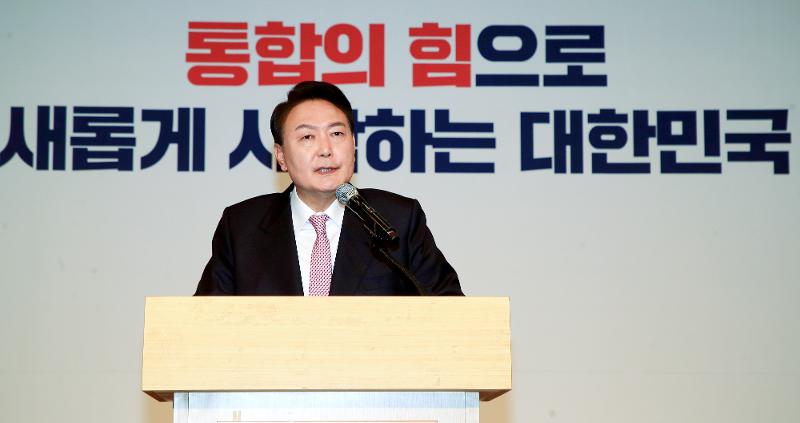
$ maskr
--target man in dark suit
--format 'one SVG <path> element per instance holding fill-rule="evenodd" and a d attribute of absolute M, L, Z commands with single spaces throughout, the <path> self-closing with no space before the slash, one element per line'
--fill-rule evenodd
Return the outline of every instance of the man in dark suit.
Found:
<path fill-rule="evenodd" d="M 289 92 L 287 100 L 276 107 L 271 118 L 271 129 L 275 142 L 276 159 L 283 170 L 288 172 L 293 184 L 284 192 L 256 197 L 226 208 L 219 223 L 212 242 L 212 256 L 205 269 L 194 295 L 417 295 L 417 290 L 377 252 L 354 214 L 336 201 L 335 192 L 339 185 L 350 180 L 354 172 L 355 150 L 353 113 L 349 101 L 337 87 L 324 82 L 308 81 L 297 85 Z M 397 231 L 398 241 L 390 245 L 391 256 L 415 274 L 425 292 L 434 295 L 463 295 L 456 272 L 438 249 L 426 224 L 425 216 L 418 201 L 380 190 L 364 189 L 359 192 Z"/>

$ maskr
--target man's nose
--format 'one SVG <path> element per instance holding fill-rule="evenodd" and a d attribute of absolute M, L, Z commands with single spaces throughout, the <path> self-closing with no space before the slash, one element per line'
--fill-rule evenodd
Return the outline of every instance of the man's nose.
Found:
<path fill-rule="evenodd" d="M 318 150 L 318 154 L 323 157 L 329 157 L 332 153 L 332 143 L 330 138 L 328 134 L 323 134 L 319 137 Z"/>

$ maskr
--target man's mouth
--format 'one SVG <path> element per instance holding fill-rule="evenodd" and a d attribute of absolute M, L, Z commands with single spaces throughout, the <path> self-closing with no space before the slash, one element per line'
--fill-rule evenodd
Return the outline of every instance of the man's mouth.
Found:
<path fill-rule="evenodd" d="M 323 167 L 315 169 L 315 173 L 316 173 L 324 175 L 334 173 L 334 172 L 339 169 L 335 167 Z"/>

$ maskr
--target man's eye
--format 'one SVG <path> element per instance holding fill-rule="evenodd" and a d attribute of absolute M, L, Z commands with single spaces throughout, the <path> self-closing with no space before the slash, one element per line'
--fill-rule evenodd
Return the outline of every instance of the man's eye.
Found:
<path fill-rule="evenodd" d="M 344 132 L 342 131 L 335 131 L 331 134 L 334 136 L 343 136 L 344 134 Z"/>
<path fill-rule="evenodd" d="M 309 140 L 313 138 L 313 135 L 309 134 L 304 134 L 306 135 L 302 135 L 301 138 L 303 140 Z"/>

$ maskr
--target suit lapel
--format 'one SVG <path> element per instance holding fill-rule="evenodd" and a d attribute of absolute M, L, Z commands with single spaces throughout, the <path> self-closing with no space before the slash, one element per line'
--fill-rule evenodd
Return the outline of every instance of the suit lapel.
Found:
<path fill-rule="evenodd" d="M 369 239 L 357 219 L 350 210 L 346 210 L 344 214 L 332 278 L 330 295 L 355 295 L 368 266 L 372 253 L 370 247 Z"/>
<path fill-rule="evenodd" d="M 291 186 L 282 193 L 275 207 L 270 207 L 261 222 L 261 229 L 264 233 L 268 244 L 267 254 L 264 258 L 266 265 L 266 275 L 267 285 L 276 288 L 268 294 L 277 295 L 303 295 L 302 284 L 296 245 L 289 197 L 289 193 L 293 187 Z"/>

